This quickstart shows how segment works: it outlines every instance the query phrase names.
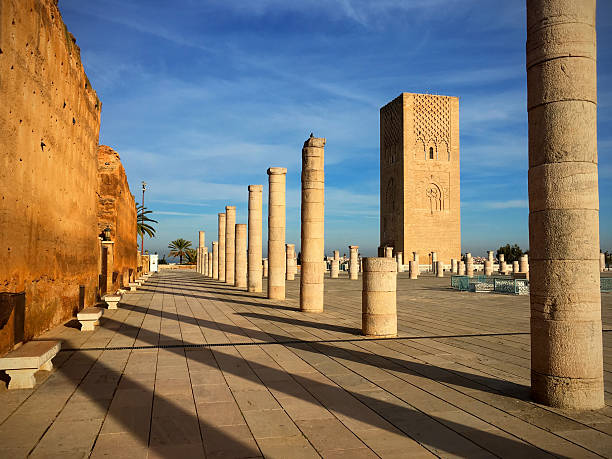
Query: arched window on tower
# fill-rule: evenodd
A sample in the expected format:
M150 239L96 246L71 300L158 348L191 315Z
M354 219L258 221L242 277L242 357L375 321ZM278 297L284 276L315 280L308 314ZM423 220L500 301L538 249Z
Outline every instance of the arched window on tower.
M430 147L429 150L429 159L434 159L434 151L433 147Z

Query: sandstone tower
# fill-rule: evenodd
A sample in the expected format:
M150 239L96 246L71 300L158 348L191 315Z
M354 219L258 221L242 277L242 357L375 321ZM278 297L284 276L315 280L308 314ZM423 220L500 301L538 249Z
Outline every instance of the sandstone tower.
M438 95L403 93L380 109L380 197L381 201L380 246L392 246L396 252L410 253L419 252L421 263L427 263L430 252L437 252L439 261L449 265L451 258L461 258L460 205L459 108L458 98Z

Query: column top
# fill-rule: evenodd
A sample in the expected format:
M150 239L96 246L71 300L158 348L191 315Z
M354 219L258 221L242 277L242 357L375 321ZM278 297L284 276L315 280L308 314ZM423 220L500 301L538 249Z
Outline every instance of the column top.
M287 169L282 167L272 167L267 170L267 174L270 175L286 175L287 171Z
M228 206L224 207L226 208L226 215L228 211L233 211L231 210L235 211L236 210L236 206Z
M218 217L225 217L226 215L223 211L222 213L218 213Z
M249 185L248 188L249 191L260 192L262 192L263 188L263 185Z
M238 227L242 228L242 227L246 228L247 226L247 224L243 223L238 223L234 226Z
M215 246L213 245L218 245L218 241L212 241L212 245Z
M352 245L348 247L350 248L348 249L357 249L360 247L356 245Z
M321 138L313 137L315 136L311 133L310 137L305 141L303 146L304 148L311 147L317 147L321 148L325 146L326 140L325 138Z
M295 247L295 244L293 244L287 243L286 246L289 247Z

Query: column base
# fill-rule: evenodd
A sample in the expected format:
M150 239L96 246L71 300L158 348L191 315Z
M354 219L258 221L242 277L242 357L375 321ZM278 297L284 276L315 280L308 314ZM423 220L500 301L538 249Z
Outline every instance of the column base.
M598 378L594 379L557 377L549 375L543 375L531 370L531 396L534 401L548 406L565 409L584 410L595 410L605 407L604 395L603 380Z

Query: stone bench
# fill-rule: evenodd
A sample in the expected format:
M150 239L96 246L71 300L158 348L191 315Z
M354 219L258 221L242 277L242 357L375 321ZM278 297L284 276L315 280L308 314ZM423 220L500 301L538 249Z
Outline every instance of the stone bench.
M81 331L93 331L96 325L99 325L99 320L103 313L103 309L96 307L88 307L77 313L77 318L81 324Z
M10 377L8 389L29 389L34 387L36 383L35 374L38 370L51 371L53 367L51 359L59 352L61 345L60 341L30 341L0 359L0 370L4 370Z
M104 302L106 303L109 310L116 309L121 299L121 295L107 295L103 297Z

